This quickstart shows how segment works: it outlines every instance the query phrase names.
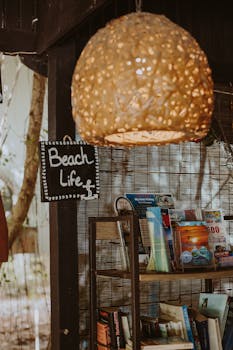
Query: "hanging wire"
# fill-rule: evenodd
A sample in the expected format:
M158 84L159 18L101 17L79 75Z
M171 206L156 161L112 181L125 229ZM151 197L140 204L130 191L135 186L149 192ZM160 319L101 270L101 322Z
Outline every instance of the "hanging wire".
M216 93L222 94L229 95L233 96L233 92L225 91L216 89L212 90Z
M137 12L141 12L142 10L142 0L135 0L136 13Z

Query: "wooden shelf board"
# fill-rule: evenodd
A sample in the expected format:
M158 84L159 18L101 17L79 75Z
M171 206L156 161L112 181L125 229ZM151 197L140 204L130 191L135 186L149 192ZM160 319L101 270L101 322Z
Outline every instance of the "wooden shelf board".
M164 281L169 281L185 279L215 279L222 278L233 277L233 268L227 268L229 269L224 269L213 271L215 270L209 270L193 271L185 272L167 273L163 273L147 272L139 274L139 280L143 282ZM126 271L116 270L112 270L98 270L97 275L108 277L118 277L128 279L130 279L130 273Z

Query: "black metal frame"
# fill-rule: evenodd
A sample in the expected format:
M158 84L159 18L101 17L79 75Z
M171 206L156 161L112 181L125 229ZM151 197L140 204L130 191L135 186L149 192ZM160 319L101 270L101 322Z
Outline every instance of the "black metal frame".
M134 341L134 350L140 350L140 305L138 301L140 299L139 276L138 247L138 226L137 222L138 218L134 215L128 215L124 216L102 217L89 217L89 257L90 279L89 293L90 299L90 350L96 350L96 343L97 331L96 327L97 317L97 301L96 284L96 280L98 273L96 269L96 222L108 222L129 221L130 225L130 269L131 291L132 322L132 337Z

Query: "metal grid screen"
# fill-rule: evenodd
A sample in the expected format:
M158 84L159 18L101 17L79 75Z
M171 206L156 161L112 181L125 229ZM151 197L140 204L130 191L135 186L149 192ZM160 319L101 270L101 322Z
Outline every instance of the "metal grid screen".
M82 335L88 334L88 304L88 216L97 216L114 215L113 204L116 197L127 192L169 192L173 194L177 206L197 206L203 208L222 208L225 215L233 215L233 174L232 169L226 165L226 153L222 143L217 143L207 148L201 143L183 143L185 144L156 147L114 148L99 148L100 174L100 196L98 200L80 202L78 212L78 235L80 263L80 272L79 276L80 288L80 331ZM146 310L148 302L161 300L175 300L195 304L200 291L204 289L204 281L200 280L183 281L153 283L145 285L141 293L142 311ZM112 280L101 278L101 283L98 284L98 305L120 305L129 299L129 284L121 280L113 279ZM97 263L101 265L102 257L106 268L106 256L109 264L120 256L113 240L104 246ZM223 279L214 283L215 288L219 291L225 291L232 295L232 279ZM227 221L226 226L230 237L230 241L233 245L233 221Z

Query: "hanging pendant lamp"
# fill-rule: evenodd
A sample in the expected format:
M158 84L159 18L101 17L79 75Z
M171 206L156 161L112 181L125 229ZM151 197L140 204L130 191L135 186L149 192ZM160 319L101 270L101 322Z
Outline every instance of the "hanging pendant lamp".
M89 41L82 52L75 68L72 81L72 113L79 133L83 140L94 145L110 146L159 145L189 141L203 138L207 133L209 128L213 109L213 83L209 66L205 55L194 38L185 30L169 20L165 16L142 12L135 12L113 20L95 34Z

